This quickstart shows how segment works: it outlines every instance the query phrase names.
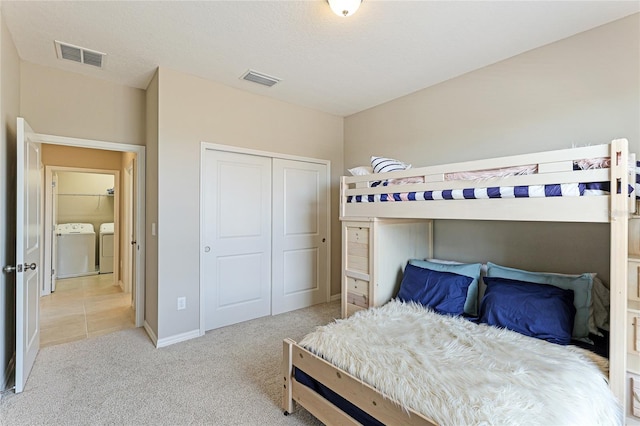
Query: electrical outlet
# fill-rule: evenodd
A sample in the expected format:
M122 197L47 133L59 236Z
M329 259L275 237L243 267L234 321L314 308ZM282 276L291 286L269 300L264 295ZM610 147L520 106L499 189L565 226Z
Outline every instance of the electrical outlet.
M177 310L182 310L186 309L186 297L178 297L177 300Z

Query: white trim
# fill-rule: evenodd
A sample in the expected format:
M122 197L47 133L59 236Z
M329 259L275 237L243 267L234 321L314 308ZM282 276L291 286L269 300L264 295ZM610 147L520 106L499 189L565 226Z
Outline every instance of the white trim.
M77 138L34 133L32 135L34 139L41 143L89 148L99 149L103 150L123 152L132 152L139 153L145 151L145 147L140 145L129 144L112 142L97 140Z
M201 142L200 159L199 182L199 204L200 208L199 215L199 244L198 248L199 252L199 333L201 336L205 334L205 308L206 310L204 283L205 281L203 252L204 250L204 238L203 234L204 226L204 217L203 213L204 207L204 195L203 191L204 185L204 171L205 165L204 160L205 156L204 154L207 148L207 143Z
M143 326L144 329L155 347L158 347L157 343L158 339L155 333L152 328L145 319Z
M330 302L339 301L341 300L341 293L338 293L331 296L330 297Z
M326 213L327 221L327 231L326 240L328 248L327 253L327 266L326 300L331 301L331 245L332 241L331 236L331 161L320 159L265 151L226 145L201 141L200 158L199 200L201 208L199 214L199 263L200 274L199 272L200 324L199 331L201 336L205 334L205 312L206 308L204 290L205 277L204 276L204 261L203 257L204 247L204 239L203 232L204 226L203 207L204 203L203 190L203 177L205 150L213 150L258 156L283 159L313 163L326 165L327 169L327 209Z
M34 141L47 144L56 145L70 146L120 152L129 152L137 154L137 171L135 184L136 186L136 234L139 249L136 255L136 263L137 263L134 292L136 292L135 301L135 323L136 327L142 326L144 322L145 302L145 249L146 203L145 187L146 171L146 149L144 146L95 140L66 137L44 134L34 133L31 134Z
M314 163L325 164L327 165L330 172L330 160L326 160L308 157L293 155L279 153L238 147L202 141L201 144L202 148L201 153L206 149L252 155L273 158L277 158L298 161L302 161Z
M159 348L168 346L177 343L199 337L201 336L199 328L188 332L182 333L165 338L157 339L156 343L156 347Z

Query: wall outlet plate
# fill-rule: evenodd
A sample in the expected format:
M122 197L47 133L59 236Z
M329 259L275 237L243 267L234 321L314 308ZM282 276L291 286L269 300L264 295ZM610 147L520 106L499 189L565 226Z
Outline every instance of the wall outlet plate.
M186 309L186 297L178 297L177 302L177 310L182 310Z

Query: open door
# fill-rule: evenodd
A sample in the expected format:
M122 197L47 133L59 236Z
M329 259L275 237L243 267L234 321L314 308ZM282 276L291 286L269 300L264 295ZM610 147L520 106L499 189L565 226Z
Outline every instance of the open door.
M122 255L122 281L124 285L124 291L132 294L132 306L136 307L133 298L135 292L132 293L132 287L135 275L135 253L137 250L137 243L135 235L135 222L133 216L135 199L134 190L135 187L134 182L134 160L133 158L124 171L122 188L124 197L124 217L122 222L123 226L124 243L123 247L125 252Z
M52 181L52 188L51 207L52 211L51 220L51 231L50 235L52 239L51 250L51 264L49 268L44 270L49 276L51 281L50 284L50 292L55 292L57 278L55 274L55 270L57 263L57 238L56 229L58 222L58 208L57 204L58 198L58 174L53 172Z
M42 241L42 216L41 193L42 182L41 167L41 145L31 140L32 130L23 118L17 118L17 167L16 182L17 186L16 215L16 266L12 267L16 274L16 350L15 373L15 392L20 394L23 390L39 349L39 301L42 277L41 273Z

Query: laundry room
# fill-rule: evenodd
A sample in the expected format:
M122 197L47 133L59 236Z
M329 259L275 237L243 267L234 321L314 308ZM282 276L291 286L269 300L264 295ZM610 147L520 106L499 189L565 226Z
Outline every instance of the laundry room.
M67 172L55 172L54 180L56 188L54 204L56 212L55 229L56 253L55 274L59 279L95 274L114 273L114 245L113 245L115 200L114 193L114 176L110 174Z

